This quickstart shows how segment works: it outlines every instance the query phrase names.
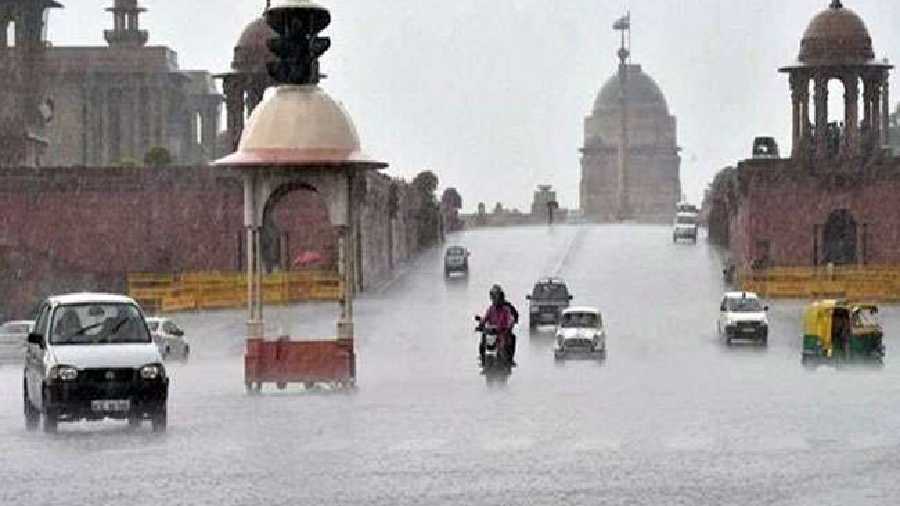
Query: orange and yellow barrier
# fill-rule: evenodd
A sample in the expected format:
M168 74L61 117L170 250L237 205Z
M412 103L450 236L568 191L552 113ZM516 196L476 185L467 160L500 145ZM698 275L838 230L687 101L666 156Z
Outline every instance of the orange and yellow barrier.
M247 289L246 274L242 272L196 272L180 274L162 274L134 273L128 275L128 294L146 308L153 311L172 312L207 309L239 308L247 304ZM333 271L294 271L266 275L263 279L263 297L266 304L286 304L310 301L336 301L341 297L342 287L338 273Z
M880 265L873 266L805 267L780 267L742 273L737 280L741 290L756 292L767 298L792 298L803 299L840 298L878 302L900 302L900 266Z

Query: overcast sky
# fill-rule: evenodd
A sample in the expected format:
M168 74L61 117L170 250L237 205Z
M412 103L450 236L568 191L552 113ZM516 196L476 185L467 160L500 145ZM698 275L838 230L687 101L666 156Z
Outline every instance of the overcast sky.
M633 58L659 83L679 124L679 144L683 148L682 179L687 198L696 201L717 170L748 156L754 136L775 135L785 153L790 147L790 100L786 76L777 73L777 68L796 59L801 35L813 15L828 5L829 0L560 0L318 0L332 10L332 48L322 60L326 90L347 107L356 123L365 151L392 164L389 173L408 177L427 167L438 173L442 187L457 186L470 210L480 201L527 208L536 184L554 183L565 206L577 206L583 122L601 85L615 71L618 40L610 25L628 8L633 16ZM234 45L243 27L263 10L265 0L140 0L149 11L142 18L153 45L167 45L177 51L182 69L228 70ZM60 0L66 7L51 14L49 34L54 45L102 44L102 30L111 26L111 16L103 11L113 0ZM878 57L900 62L900 3L895 0L846 0L868 23Z

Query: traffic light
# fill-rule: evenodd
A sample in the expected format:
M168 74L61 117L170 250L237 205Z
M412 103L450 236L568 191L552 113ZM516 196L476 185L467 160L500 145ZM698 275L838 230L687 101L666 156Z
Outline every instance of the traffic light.
M288 0L277 3L266 12L266 21L277 34L267 44L276 60L267 64L268 72L275 81L286 84L316 84L319 80L318 58L330 48L331 40L326 37L321 37L317 34L330 24L330 15L328 11L307 1L299 0Z

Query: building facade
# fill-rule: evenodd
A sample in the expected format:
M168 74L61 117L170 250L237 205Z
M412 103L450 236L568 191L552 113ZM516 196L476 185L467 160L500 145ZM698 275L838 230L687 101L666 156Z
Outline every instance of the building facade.
M591 114L585 119L581 167L580 205L585 218L595 221L613 221L619 219L630 219L647 222L670 221L681 195L679 148L677 142L677 120L670 112L665 97L656 82L638 65L623 62L617 74L609 78L598 95Z
M113 27L103 33L107 45L91 47L57 47L45 45L39 57L32 56L20 63L41 77L43 85L39 97L30 99L30 108L37 106L43 118L42 133L45 145L32 164L48 166L112 166L142 162L152 148L165 148L176 164L189 165L201 164L215 158L222 97L216 90L211 74L204 71L184 71L179 68L176 52L167 47L147 45L149 34L140 28L140 16L145 10L134 0L114 0L114 6L106 10L112 15ZM25 93L22 89L3 88L0 92L7 101ZM31 4L30 0L3 0L8 3Z

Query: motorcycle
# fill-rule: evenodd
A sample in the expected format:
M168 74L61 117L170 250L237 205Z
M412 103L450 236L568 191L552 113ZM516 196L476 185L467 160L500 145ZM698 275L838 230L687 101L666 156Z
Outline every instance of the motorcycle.
M512 365L509 357L508 338L508 332L500 332L495 326L485 323L481 317L476 315L475 319L478 324L476 331L481 333L483 350L481 354L481 373L489 384L494 381L506 381L512 372Z

